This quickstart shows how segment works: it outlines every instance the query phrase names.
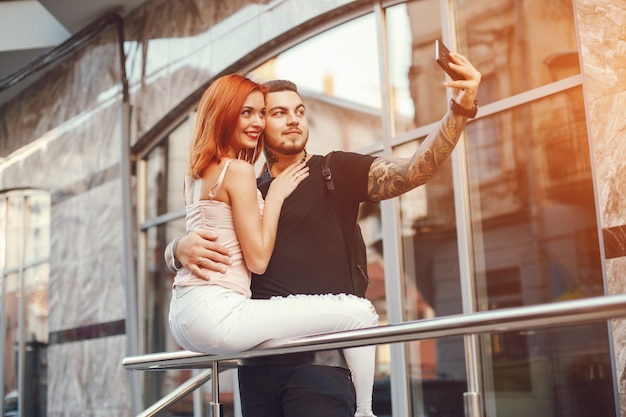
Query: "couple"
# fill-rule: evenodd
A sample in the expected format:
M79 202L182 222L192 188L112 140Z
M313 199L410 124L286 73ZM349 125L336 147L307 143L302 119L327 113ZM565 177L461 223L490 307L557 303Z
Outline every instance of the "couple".
M335 153L330 166L340 204L334 205L321 173L325 157L307 155L305 150L308 134L305 106L294 85L285 81L274 81L262 86L238 75L221 77L209 87L199 106L185 190L188 235L172 242L165 251L169 266L180 260L186 267L178 271L174 284L170 314L171 328L177 342L187 350L216 353L244 350L271 339L286 339L317 333L368 327L376 325L376 312L368 301L351 295L350 265L339 221L354 226L360 201L376 202L397 196L426 182L451 153L474 105L481 74L460 54L451 54L452 67L467 78L444 84L460 91L453 107L410 159L388 159L343 152ZM375 346L364 346L341 350L245 359L238 370L243 416L328 416L333 417L372 416L371 403ZM252 164L263 146L272 180L260 184L257 192Z

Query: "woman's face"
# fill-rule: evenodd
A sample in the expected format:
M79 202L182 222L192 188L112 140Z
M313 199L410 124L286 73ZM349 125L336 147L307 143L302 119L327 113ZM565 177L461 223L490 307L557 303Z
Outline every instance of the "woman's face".
M234 145L236 152L246 147L251 149L256 147L261 134L265 127L265 105L264 96L261 92L255 91L248 95L241 110L239 118L238 127L235 132L235 141Z

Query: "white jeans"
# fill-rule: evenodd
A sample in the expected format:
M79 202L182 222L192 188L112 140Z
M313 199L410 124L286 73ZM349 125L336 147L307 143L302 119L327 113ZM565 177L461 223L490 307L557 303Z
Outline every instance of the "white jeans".
M169 317L170 328L174 338L183 348L192 351L214 354L240 352L254 347L262 343L266 346L277 346L286 340L309 335L376 326L379 319L373 306L368 300L351 295L297 295L285 297L275 297L269 300L250 299L239 293L216 285L209 285L172 290ZM356 393L357 416L373 416L371 406L375 364L375 345L344 349L346 361L351 371Z
M373 306L368 300L351 295L298 295L286 297L275 297L269 300L249 299L235 291L214 285L173 289L170 306L169 321L172 334L179 345L188 350L212 354L229 353L247 350L267 341L272 345L280 344L280 340L289 339L316 334L370 327L377 325L378 317Z

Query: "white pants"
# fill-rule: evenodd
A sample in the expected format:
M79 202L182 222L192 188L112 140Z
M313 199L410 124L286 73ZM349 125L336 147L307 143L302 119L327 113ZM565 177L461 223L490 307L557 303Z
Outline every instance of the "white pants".
M169 315L170 328L176 341L187 350L212 354L229 353L244 351L270 340L295 338L309 335L376 326L378 317L373 306L368 300L351 295L298 295L286 297L275 297L269 300L250 299L235 291L214 285L201 286L173 289Z
M231 353L248 350L262 343L273 346L283 341L303 336L376 326L379 319L372 304L368 300L351 295L296 295L262 300L250 299L235 291L215 285L173 289L169 315L170 328L176 342L186 350L211 354ZM355 385L358 411L371 409L371 399L374 373L375 345L356 348L344 349L346 360L352 372Z

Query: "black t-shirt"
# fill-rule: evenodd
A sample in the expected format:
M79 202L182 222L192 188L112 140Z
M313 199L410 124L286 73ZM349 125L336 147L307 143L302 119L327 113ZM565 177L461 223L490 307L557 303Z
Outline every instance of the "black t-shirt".
M343 237L332 198L331 192L337 193L342 218L356 222L360 202L368 201L367 186L369 168L375 157L347 152L334 152L330 166L335 186L335 191L329 191L321 173L324 156L313 155L308 162L309 175L283 203L278 228L275 248L267 269L263 275L252 275L252 298L267 298L292 294L305 294L352 293L350 266ZM258 186L264 197L269 187L269 181Z

